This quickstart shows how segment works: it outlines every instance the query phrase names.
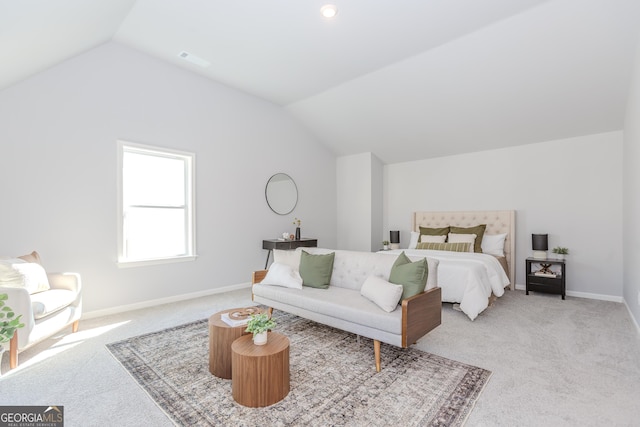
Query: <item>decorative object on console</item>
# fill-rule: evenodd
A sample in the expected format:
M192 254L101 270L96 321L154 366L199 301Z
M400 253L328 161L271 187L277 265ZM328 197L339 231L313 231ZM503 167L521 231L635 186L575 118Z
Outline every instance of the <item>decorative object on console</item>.
M553 248L552 252L554 253L556 258L562 260L566 257L565 256L569 254L569 249L565 247L562 247L558 246L554 248Z
M546 252L548 249L548 234L532 234L532 239L533 259L539 259L544 260L548 258Z
M389 241L385 240L382 241L383 249L384 250L388 250L389 248Z
M301 238L301 232L300 228L301 224L301 220L297 218L294 218L293 224L296 225L295 236L295 240L300 240Z
M250 319L247 324L247 327L245 331L253 334L253 341L255 345L263 345L267 343L267 331L274 328L276 326L276 322L267 315L269 314L263 313L252 315Z
M397 230L393 231L390 231L390 240L391 246L390 244L391 249L399 249L400 245L400 232Z

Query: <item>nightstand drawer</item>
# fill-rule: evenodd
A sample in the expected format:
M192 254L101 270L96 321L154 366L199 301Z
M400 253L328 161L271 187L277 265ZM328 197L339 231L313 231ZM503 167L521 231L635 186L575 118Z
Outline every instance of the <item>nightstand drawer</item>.
M542 286L557 286L561 284L561 276L554 278L539 276L534 275L530 275L529 278L529 283L532 284L538 284Z

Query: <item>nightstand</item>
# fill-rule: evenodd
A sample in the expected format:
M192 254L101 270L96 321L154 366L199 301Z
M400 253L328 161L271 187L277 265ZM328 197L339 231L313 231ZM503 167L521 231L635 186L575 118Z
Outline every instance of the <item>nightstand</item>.
M528 295L530 291L550 293L561 295L562 299L565 300L566 288L566 267L565 260L555 259L551 258L544 260L532 258L527 258L525 271L526 279L526 294ZM550 264L550 268L556 275L544 275L532 270L532 264Z

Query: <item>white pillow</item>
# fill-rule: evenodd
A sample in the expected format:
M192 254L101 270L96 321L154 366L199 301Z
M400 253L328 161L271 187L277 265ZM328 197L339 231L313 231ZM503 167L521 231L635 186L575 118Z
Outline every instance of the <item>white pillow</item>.
M448 236L444 235L422 235L420 238L420 242L429 243L445 243Z
M481 246L483 253L490 254L496 256L505 256L504 251L505 240L508 233L503 234L498 234L492 235L484 234Z
M290 266L292 269L297 270L299 269L301 256L301 250L282 250L275 249L273 252L274 263L284 264Z
M469 246L469 252L474 252L474 248L475 240L477 236L476 234L464 234L448 233L448 243L471 243Z
M44 269L40 264L28 262L18 258L0 260L0 286L17 287L25 288L31 294L44 291L51 289L50 287L46 273Z
M416 249L418 241L420 236L419 232L413 231L411 231L409 244L408 249Z
M259 284L287 287L287 288L302 289L303 280L296 268L295 270L288 265L274 262L271 265L264 279Z
M374 303L387 312L392 312L397 308L403 291L403 286L391 283L378 276L369 276L362 285L361 290L361 295Z

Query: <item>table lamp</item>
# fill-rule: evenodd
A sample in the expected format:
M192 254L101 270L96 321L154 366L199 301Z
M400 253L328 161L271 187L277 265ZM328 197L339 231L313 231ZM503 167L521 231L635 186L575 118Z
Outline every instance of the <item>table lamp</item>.
M400 237L399 231L390 231L390 248L393 249L399 249Z
M532 239L533 259L539 259L543 260L547 259L547 255L546 251L548 250L548 234L532 234Z

